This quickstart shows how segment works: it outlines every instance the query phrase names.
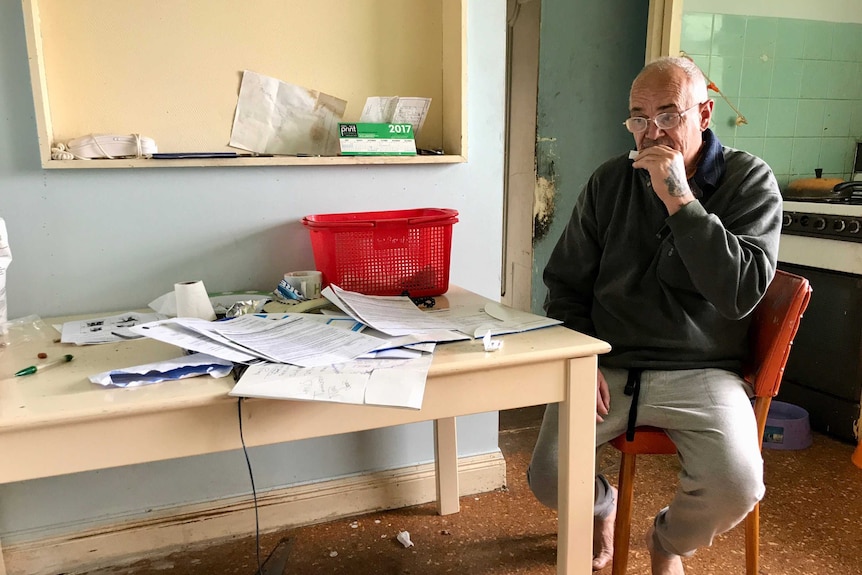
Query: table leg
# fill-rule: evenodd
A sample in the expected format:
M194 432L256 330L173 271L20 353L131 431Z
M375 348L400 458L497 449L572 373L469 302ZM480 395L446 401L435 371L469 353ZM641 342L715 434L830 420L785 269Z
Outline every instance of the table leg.
M557 575L591 574L595 460L595 405L596 357L569 360L566 400L559 404L559 461Z
M434 420L435 470L438 512L440 516L460 512L458 466L456 423L455 417Z
M0 542L0 575L6 575L7 572L5 566L5 562L3 556L2 546L2 542Z

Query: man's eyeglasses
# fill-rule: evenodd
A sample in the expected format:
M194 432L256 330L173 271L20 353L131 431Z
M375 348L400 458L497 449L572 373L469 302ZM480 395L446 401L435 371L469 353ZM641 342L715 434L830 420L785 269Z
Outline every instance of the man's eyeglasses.
M687 113L700 105L702 103L697 103L682 112L667 112L656 115L654 118L638 117L631 117L623 122L629 132L637 134L648 129L649 122L653 122L659 129L666 130L672 129L678 126L683 116Z

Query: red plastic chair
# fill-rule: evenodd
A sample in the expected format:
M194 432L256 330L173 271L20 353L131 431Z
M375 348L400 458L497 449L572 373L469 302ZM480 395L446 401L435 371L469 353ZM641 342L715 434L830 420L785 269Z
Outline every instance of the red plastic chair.
M756 398L754 404L758 433L757 441L761 448L769 407L772 399L778 392L789 353L803 313L808 305L812 290L807 279L778 269L765 295L756 308L750 329L751 357L744 376L754 389ZM618 487L618 503L614 538L613 575L624 575L626 571L630 537L636 455L676 453L675 445L661 428L643 426L636 429L634 441L627 442L624 433L609 442L622 453ZM759 503L745 519L746 561L746 575L757 575L759 568Z

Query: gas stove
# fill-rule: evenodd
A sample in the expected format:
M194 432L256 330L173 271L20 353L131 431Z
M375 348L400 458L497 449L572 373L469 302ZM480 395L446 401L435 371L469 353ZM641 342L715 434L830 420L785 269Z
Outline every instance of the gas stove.
M794 201L783 201L782 235L778 261L862 275L862 204Z
M860 429L860 403L862 399L862 205L849 200L842 202L787 201L783 201L783 223L778 256L779 268L808 278L813 289L811 302L801 322L787 366L778 399L804 407L809 412L812 428L851 442L857 442Z

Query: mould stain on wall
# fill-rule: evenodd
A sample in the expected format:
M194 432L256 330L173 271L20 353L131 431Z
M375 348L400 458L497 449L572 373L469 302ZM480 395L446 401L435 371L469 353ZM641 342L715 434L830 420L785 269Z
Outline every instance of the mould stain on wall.
M536 149L536 171L537 177L534 189L533 214L533 244L539 243L546 236L552 224L555 212L555 204L557 184L556 180L555 163L556 157L555 150L556 138L538 138Z

